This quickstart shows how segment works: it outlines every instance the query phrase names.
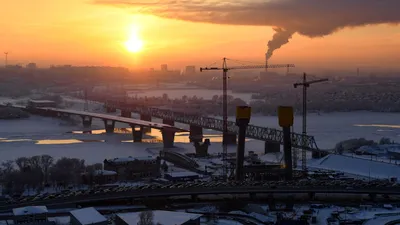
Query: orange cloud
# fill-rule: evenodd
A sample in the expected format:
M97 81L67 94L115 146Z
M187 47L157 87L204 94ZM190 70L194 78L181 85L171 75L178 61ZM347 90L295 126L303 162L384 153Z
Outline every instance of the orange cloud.
M94 0L98 4L104 4L118 6L126 8L136 13L149 14L165 18L196 22L201 22L219 24L265 26L276 27L274 37L268 44L268 51L265 57L270 58L275 50L287 43L294 33L298 33L310 37L319 37L327 35L346 27L354 27L377 24L398 24L400 21L400 13L397 12L400 7L400 0L227 0L223 1L209 0L202 1L196 0L160 0L156 1L136 0Z

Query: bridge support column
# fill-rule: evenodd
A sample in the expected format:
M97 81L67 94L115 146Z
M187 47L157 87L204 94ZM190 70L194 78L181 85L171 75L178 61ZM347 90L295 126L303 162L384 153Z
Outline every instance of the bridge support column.
M113 133L114 131L115 125L115 121L109 120L102 120L104 121L106 133Z
M174 126L175 124L174 125L175 121L172 119L163 119L162 122L164 124L171 125L169 126Z
M204 157L208 156L208 146L210 145L210 141L209 139L205 139L204 143L200 144L199 142L195 141L194 140L194 144L193 142L195 149L197 158L198 157Z
M223 144L227 143L225 144L229 145L235 145L237 142L237 135L233 133L225 133L227 134L223 134Z
M265 142L264 152L265 154L270 153L275 153L280 152L280 143L277 143L266 141Z
M133 142L142 142L143 132L143 127L139 126L131 125L132 129L133 138Z
M168 129L163 129L162 132L162 136L163 140L164 148L170 148L174 147L174 141L175 131L167 130Z
M82 116L82 122L84 127L90 127L92 123L92 117L86 116Z
M194 125L190 125L190 131L189 138L191 142L202 142L203 136L203 128L199 126Z
M151 122L152 120L152 116L149 114L140 114L140 120L147 121ZM144 133L149 133L151 132L151 128L149 127L144 127L143 130Z
M121 110L121 117L131 118L132 116L131 115L131 111L125 110Z

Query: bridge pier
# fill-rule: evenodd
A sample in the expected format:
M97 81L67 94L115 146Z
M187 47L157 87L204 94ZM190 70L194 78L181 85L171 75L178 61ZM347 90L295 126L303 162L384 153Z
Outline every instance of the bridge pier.
M130 125L132 129L133 138L133 142L142 142L143 134L143 127L140 126Z
M132 111L126 110L121 110L121 117L131 118L132 117L131 112Z
M160 132L162 132L162 135L164 148L170 148L174 147L174 141L175 131L173 131L166 129L164 129Z
M115 125L115 121L111 120L102 120L104 121L106 133L113 133L114 131Z
M152 116L149 114L140 114L140 120L151 122L152 120ZM144 133L149 133L151 132L151 128L149 127L144 127L143 130Z
M189 138L191 142L202 142L203 136L203 128L199 126L194 125L190 125L190 131Z
M231 145L235 145L237 142L237 135L233 133L225 133L227 134L223 134L223 144Z
M200 144L199 142L195 141L194 140L194 144L193 142L195 148L196 154L196 156L200 157L204 157L208 156L208 146L210 145L210 141L209 139L205 139L204 143Z
M84 127L90 127L92 123L92 117L86 116L81 116L82 118L82 122Z
M175 121L172 119L163 119L162 122L164 124L171 125L169 126L174 126Z
M265 154L270 153L276 153L280 152L280 143L273 142L267 141L265 141L264 148L264 152Z

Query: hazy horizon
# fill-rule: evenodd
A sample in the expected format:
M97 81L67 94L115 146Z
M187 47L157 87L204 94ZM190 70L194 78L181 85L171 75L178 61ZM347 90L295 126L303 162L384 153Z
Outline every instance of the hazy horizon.
M400 27L395 25L400 21L400 17L394 8L400 4L394 0L383 0L378 3L371 0L348 3L344 0L337 1L295 0L248 1L244 0L235 2L224 1L221 5L208 1L201 2L179 1L139 2L135 1L99 0L94 1L80 0L73 0L66 2L57 2L49 0L32 1L24 0L17 2L0 0L3 6L0 11L5 19L0 23L3 28L0 37L0 52L8 52L8 65L34 63L41 67L46 67L50 65L69 64L79 66L118 66L136 69L159 68L161 64L168 64L168 68L181 69L188 65L207 66L217 61L220 65L222 57L264 63L267 50L275 50L268 63L294 63L299 70L346 70L355 71L358 67L370 70L399 70L400 66L396 57L400 48Z

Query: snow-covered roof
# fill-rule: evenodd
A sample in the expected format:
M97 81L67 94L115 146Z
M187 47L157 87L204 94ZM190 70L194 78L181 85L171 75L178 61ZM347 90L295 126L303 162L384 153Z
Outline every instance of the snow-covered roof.
M106 175L104 176L111 175L115 175L118 173L114 171L104 170L95 170L93 173L93 175L97 176L98 175Z
M176 172L168 173L169 176L174 177L184 177L195 176L199 176L199 174L192 172L188 171L184 171L182 172Z
M98 223L107 221L107 219L102 215L94 208L92 207L88 207L90 208L86 208L74 210L70 212L73 217L75 218L83 225Z
M163 225L171 225L182 224L190 220L194 220L197 219L202 216L201 214L187 213L183 212L165 211L153 211L153 223L155 224L159 223ZM139 221L139 216L140 212L136 212L134 213L123 213L117 214L118 217L123 220L126 224L131 225L137 225Z
M152 160L156 159L156 158L152 156L142 157L134 157L130 156L128 157L120 158L108 159L107 161L118 163L127 162L138 160Z
M48 211L46 206L25 206L27 207L14 208L13 210L13 214L16 216L26 215L39 214L47 213Z

